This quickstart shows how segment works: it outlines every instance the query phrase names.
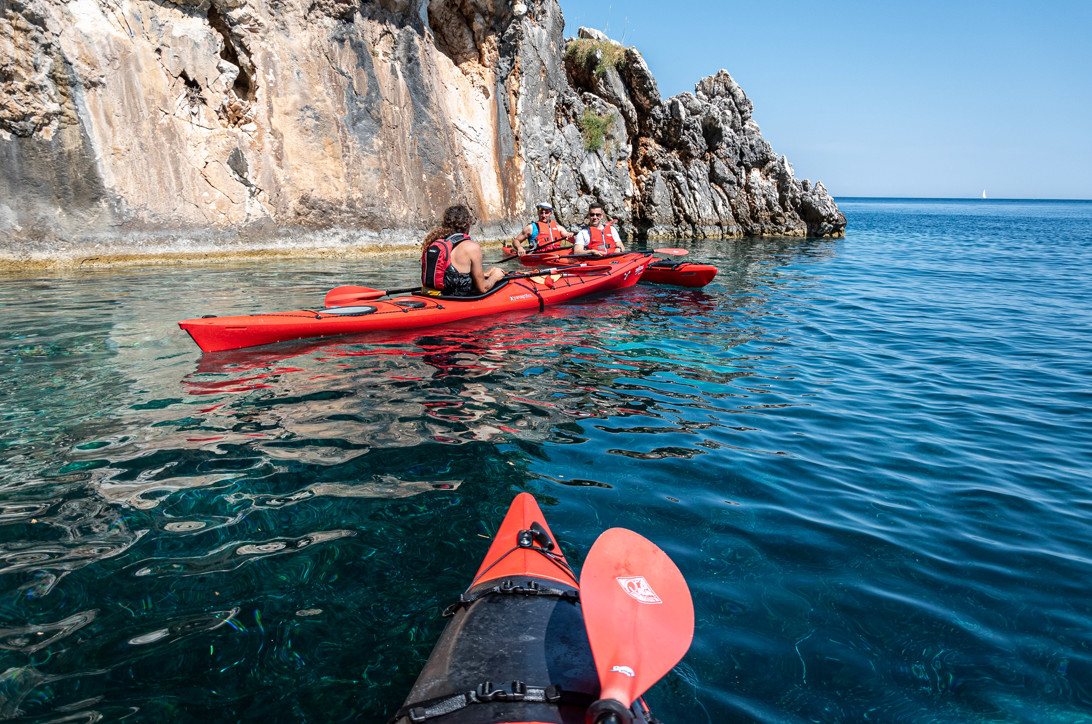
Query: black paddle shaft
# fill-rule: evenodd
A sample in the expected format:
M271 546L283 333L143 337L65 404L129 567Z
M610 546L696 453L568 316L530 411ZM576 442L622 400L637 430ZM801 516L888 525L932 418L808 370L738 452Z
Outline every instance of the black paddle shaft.
M587 708L586 723L591 724L634 724L633 711L625 707L622 703L612 699L598 699Z

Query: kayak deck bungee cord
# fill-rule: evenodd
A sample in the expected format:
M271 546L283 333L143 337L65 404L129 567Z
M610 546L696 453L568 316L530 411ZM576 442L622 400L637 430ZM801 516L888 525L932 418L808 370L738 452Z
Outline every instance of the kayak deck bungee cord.
M184 320L178 323L205 353L265 345L283 341L378 331L410 329L444 324L479 316L521 310L534 310L590 294L634 286L650 262L649 254L631 253L608 259L509 276L486 294L475 297L451 297L421 293L381 299L388 293L363 287L338 288L361 290L358 294L335 295L335 289L327 296L327 306L322 308L237 316L209 316Z
M532 495L521 492L513 501L468 589L442 613L450 619L405 701L389 724L651 724L655 722L640 696L679 662L689 647L694 631L693 605L684 578L664 552L638 534L618 527L604 532L589 551L579 578L568 564Z

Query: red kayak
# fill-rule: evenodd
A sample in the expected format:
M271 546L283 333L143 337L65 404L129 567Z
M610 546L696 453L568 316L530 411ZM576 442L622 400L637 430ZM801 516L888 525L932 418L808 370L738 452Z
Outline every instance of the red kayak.
M270 344L282 341L377 331L410 329L449 323L468 318L519 310L534 310L590 294L634 286L650 261L650 256L642 253L631 253L575 265L565 265L545 272L511 275L486 294L476 297L448 297L417 293L405 296L382 299L386 292L365 287L340 287L328 293L324 308L228 317L210 316L185 320L178 323L206 353Z
M643 273L640 281L697 288L709 284L719 271L714 265L684 261L658 260L651 263ZM573 263L576 259L586 257L573 257L571 247L560 251L526 254L518 259L524 266L554 266ZM504 247L503 251L511 256L516 251L511 247ZM595 256L587 256L589 260L595 259ZM684 250L676 250L681 254Z
M718 268L713 265L682 261L660 260L649 264L642 276L640 281L697 288L702 287L710 283L718 272Z
M450 619L405 702L391 720L392 724L569 724L646 723L653 720L640 696L680 661L693 639L694 606L682 574L660 549L636 533L616 527L603 533L588 553L579 579L570 567L533 496L523 492L515 498L469 588L443 614Z

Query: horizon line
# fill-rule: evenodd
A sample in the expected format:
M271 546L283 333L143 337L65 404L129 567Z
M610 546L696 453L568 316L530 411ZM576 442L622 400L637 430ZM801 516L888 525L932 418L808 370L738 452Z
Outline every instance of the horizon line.
M883 196L841 195L831 194L833 199L877 199L924 200L963 201L1043 201L1076 202L1091 202L1092 198L1081 198L1073 197L1069 198L1053 197L1048 198L1040 197L994 197L982 198L978 196L955 197L935 196Z

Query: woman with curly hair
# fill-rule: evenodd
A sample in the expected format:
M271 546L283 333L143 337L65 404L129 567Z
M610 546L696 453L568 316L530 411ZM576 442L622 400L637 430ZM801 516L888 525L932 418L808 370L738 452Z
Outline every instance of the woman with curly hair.
M503 278L505 271L496 267L484 271L481 247L469 237L469 230L474 221L473 215L465 205L452 205L444 211L441 227L432 230L426 235L422 250L422 267L423 283L426 288L438 289L446 296L475 296L487 292Z

